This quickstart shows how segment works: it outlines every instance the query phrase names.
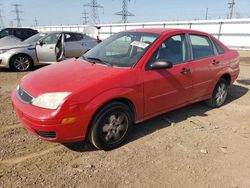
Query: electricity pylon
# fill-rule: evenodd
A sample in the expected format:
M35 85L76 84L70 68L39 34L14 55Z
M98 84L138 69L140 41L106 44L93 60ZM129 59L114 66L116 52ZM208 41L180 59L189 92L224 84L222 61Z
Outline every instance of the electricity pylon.
M17 22L17 27L22 27L21 22L22 19L20 17L20 13L22 13L22 11L20 11L20 8L21 4L12 4L12 5L14 8L15 9L11 12L14 12L16 15L16 19L15 19Z
M98 4L97 0L91 0L91 2L88 2L90 3L84 5L84 7L89 7L90 9L90 21L92 24L96 24L100 22L98 11L98 9L103 9L104 11L104 7Z
M115 15L123 16L122 17L122 21L123 23L127 23L128 21L128 16L134 16L134 14L130 13L128 10L128 2L130 2L130 0L122 0L122 10L119 12L115 13Z

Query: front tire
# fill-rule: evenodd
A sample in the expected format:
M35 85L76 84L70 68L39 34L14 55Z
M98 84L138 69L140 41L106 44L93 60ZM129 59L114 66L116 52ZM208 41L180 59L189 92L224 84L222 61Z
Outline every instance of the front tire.
M110 150L115 148L119 146L124 142L126 141L131 130L133 122L133 116L131 111L128 106L122 103L118 102L113 102L106 105L100 109L94 117L94 118L90 126L89 135L89 139L92 144L98 149L105 150Z
M215 87L211 98L205 101L208 106L215 108L217 108L223 105L225 102L227 98L228 92L228 88L229 84L228 83L225 79L221 78L218 82Z
M33 62L31 58L29 56L25 55L17 55L12 58L11 58L10 62L10 66L11 70L17 72L21 72L30 71L33 67Z

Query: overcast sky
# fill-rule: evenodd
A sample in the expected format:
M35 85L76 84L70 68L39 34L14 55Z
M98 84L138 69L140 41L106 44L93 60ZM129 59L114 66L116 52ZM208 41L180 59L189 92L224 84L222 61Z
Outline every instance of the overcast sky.
M226 18L229 13L228 2L232 0L136 0L132 0L128 5L129 9L135 16L129 18L129 22L142 22L155 21L199 19L204 19L206 14L206 8L208 8L208 19ZM15 15L12 11L14 8L10 5L16 2L23 5L19 8L24 12L20 14L23 26L30 26L35 24L34 19L37 18L39 25L49 25L72 24L78 24L82 23L81 14L83 10L83 4L87 4L90 0L0 0L3 19L5 26L9 26L11 21L16 25L16 21L14 21ZM122 0L98 0L98 3L104 7L104 10L99 10L100 23L119 23L122 18L113 14L121 10ZM234 17L250 17L250 0L235 0L236 4ZM85 11L89 11L87 7Z

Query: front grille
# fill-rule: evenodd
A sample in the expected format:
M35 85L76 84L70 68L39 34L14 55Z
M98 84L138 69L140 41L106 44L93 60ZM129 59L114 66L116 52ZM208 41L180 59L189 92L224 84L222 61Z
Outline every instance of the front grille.
M42 137L45 138L53 139L56 138L56 132L49 132L39 131L34 129L37 134Z
M31 102L32 104L33 97L27 92L19 86L18 86L16 94L18 99L20 99L22 102L30 104Z

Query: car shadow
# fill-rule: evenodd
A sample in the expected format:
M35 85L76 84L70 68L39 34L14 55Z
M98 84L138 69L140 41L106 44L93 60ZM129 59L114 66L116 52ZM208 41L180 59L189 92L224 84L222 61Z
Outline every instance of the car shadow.
M250 79L244 79L240 80L237 80L238 83L245 85L248 85L246 86L250 85Z
M164 114L148 120L138 124L134 127L132 132L128 140L124 145L125 145L136 140L160 130L168 127L172 125L174 126L171 122L175 123L174 124L187 120L187 118L197 116L207 116L206 112L210 111L212 108L209 107L204 104L204 102L200 102L193 104ZM236 85L232 85L229 90L229 93L228 98L225 104L226 105L227 105L236 100L244 96L250 90L247 88L242 86ZM63 145L71 150L79 152L96 151L96 150L89 142L85 141L86 142L79 142L75 143L63 144Z

